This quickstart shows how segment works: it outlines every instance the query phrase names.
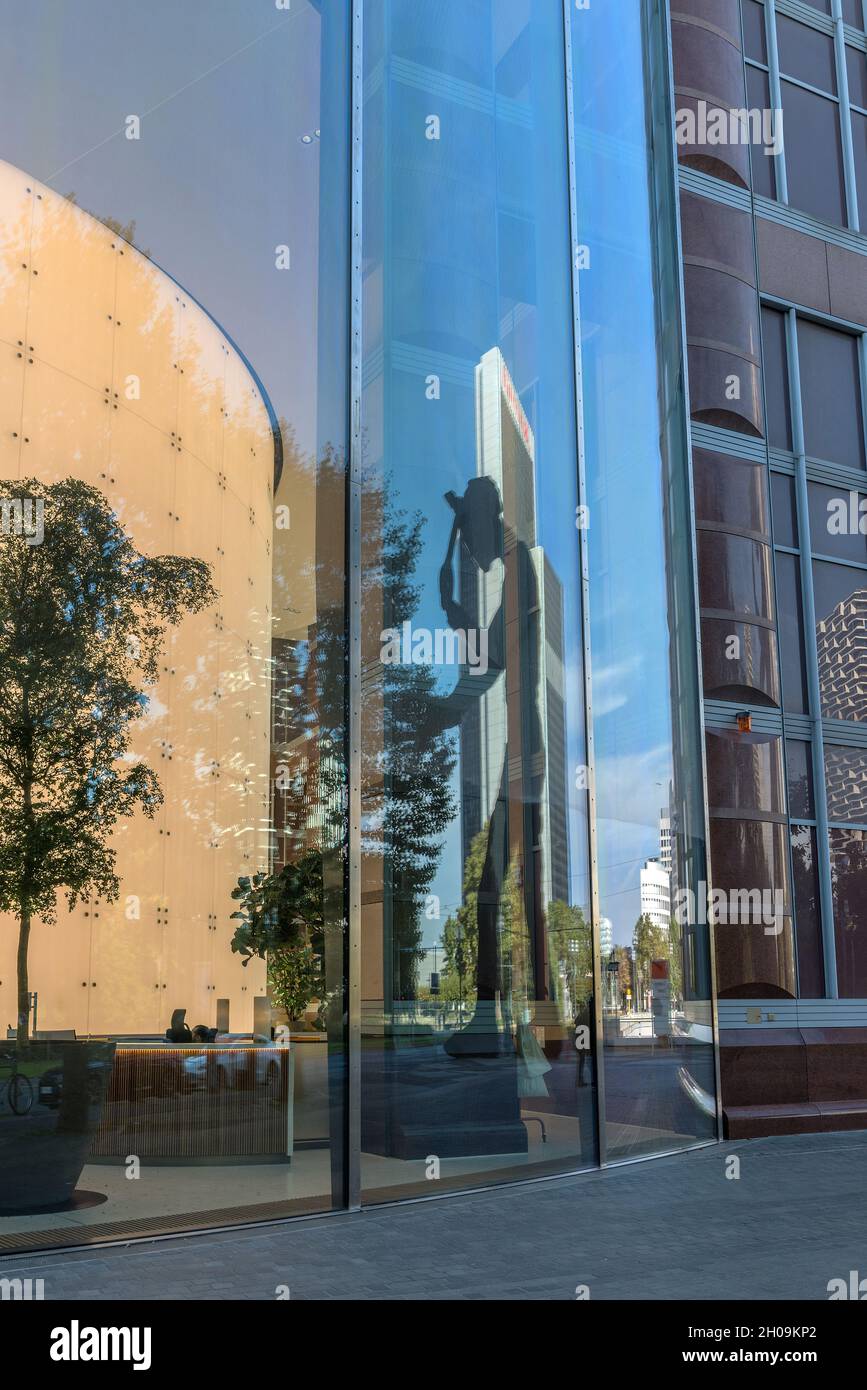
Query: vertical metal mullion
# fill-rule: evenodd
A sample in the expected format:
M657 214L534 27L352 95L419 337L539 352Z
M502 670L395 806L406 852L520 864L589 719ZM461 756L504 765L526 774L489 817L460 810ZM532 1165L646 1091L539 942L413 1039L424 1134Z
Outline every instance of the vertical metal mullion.
M804 657L807 675L812 737L811 743L816 821L817 851L825 974L825 993L828 998L838 998L837 972L824 759L824 747L812 563L811 534L799 358L796 311L790 308L786 314L787 353L792 423L792 440L796 461L796 485L804 638Z
M834 42L843 158L848 224L852 230L860 231L856 172L852 128L845 40L841 0L832 0L832 17L834 21Z
M589 606L590 594L589 562L586 529L578 529L579 554L581 577L581 617L584 686L585 754L587 761L587 808L594 992L594 1078L596 1090L597 1149L600 1166L605 1166L607 1159L600 931L601 927L596 826L596 804ZM571 246L571 273L573 321L573 354L575 385L578 502L581 507L587 507L586 469L581 351L581 321L578 258L579 229L575 139L571 0L563 0L566 92L566 108Z
M764 0L770 97L772 108L780 113L783 108L776 26L776 15L775 0ZM785 161L785 141L780 152L774 156L777 202L788 205L788 191Z
M347 1162L347 1205L351 1211L361 1206L361 753L361 616L362 588L361 580L362 374L362 214L363 22L364 0L353 0L351 20L352 71L351 88L351 189L350 375L351 421L347 507L348 621L349 636L348 685L348 744L348 973Z

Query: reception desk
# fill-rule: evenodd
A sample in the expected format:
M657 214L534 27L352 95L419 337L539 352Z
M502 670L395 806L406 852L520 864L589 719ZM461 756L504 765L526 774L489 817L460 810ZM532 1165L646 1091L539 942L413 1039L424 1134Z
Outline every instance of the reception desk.
M153 1160L289 1161L293 1151L294 1052L291 1046L118 1046L102 1115L90 1155L92 1160L125 1158L130 1155Z

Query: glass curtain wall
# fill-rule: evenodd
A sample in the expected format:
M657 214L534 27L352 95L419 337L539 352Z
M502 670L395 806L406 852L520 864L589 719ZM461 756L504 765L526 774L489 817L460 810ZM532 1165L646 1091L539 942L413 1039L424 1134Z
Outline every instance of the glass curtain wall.
M14 4L0 0L0 610L0 1244L36 1248L283 1216L589 1167L712 1137L714 1098L695 615L671 160L650 154L669 129L667 52L656 0L577 7L562 0L220 0Z
M347 406L349 15L339 0L293 2L92 0L85 7L47 0L0 2L0 488L9 501L0 538L0 744L18 751L0 766L0 1241L34 1247L326 1209L344 1202L344 482Z
M363 60L360 452L362 621L361 800L361 1174L366 1201L574 1168L690 1144L715 1135L715 1096L704 856L703 787L682 363L670 163L651 166L651 119L663 133L668 80L660 12L619 3L574 12L558 0L473 0L422 7L405 0L364 4Z
M677 237L667 143L671 127L664 7L642 4L638 23L634 0L612 0L571 14L577 190L581 367L588 518L589 616L601 979L600 1020L604 1064L603 1155L610 1162L713 1138L716 1121L699 689L682 364L683 360L675 252Z
M362 578L362 1185L367 1200L591 1165L597 1154L592 1022L594 989L591 935L575 394L563 9L560 0L448 0L433 7L405 0L372 0L364 5L363 209Z

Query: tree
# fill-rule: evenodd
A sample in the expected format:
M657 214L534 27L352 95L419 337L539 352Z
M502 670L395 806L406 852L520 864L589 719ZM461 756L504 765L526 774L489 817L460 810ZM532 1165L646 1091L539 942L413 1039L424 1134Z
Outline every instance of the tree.
M99 490L71 477L49 485L33 478L1 484L5 499L22 499L41 522L29 536L12 501L5 502L0 540L0 801L0 909L14 912L19 919L17 1029L19 1045L27 1045L29 1011L28 946L34 916L54 923L58 890L65 889L69 907L92 897L116 900L120 888L110 836L116 823L139 808L151 818L163 799L156 773L130 754L130 733L149 705L145 688L156 681L166 627L209 605L216 597L206 562L177 556L147 557L138 551Z
M444 960L440 976L440 998L445 1002L476 1004L476 988L478 944L478 928L477 905L478 890L485 859L489 826L487 821L472 839L464 866L462 904L445 922L442 935Z
M267 961L272 1001L285 1011L290 1022L296 1021L313 998L324 998L325 986L323 967L324 932L323 861L321 850L312 846L294 862L273 873L240 877L231 897L241 905L231 916L239 921L231 945L232 951L242 956L244 965L255 957Z
M654 923L647 914L641 914L634 928L633 947L638 989L643 992L651 988L651 963L655 960L670 960L671 944L668 930Z
M593 992L593 955L591 930L581 908L558 899L548 904L547 925L550 953L554 970L561 1018L573 1018L584 1011Z

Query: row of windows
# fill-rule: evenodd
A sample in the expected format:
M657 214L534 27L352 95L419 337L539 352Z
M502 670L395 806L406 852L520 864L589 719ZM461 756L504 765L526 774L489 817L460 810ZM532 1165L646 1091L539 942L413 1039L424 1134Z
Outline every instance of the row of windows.
M867 997L867 748L857 746L860 725L867 722L867 481L843 487L841 468L865 470L863 343L858 333L766 304L761 311L768 440L772 448L810 459L805 507L798 508L798 485L790 473L772 470L772 512L784 712L839 721L836 734L823 740L822 762L814 763L818 744L787 734L785 745L799 995L803 998L824 998L828 984L823 939L822 880L826 886L839 997ZM804 607L812 608L816 633L807 637ZM810 697L812 667L819 700Z
M756 193L779 200L829 223L864 230L867 226L867 53L846 43L842 62L831 34L778 12L774 16L779 89L776 93L768 37L771 8L764 0L742 0L748 106L764 110L782 107L784 139L777 160L752 145L753 186ZM843 19L853 26L864 28L863 0L843 0ZM814 8L830 16L830 0L826 0L826 8L816 2Z

